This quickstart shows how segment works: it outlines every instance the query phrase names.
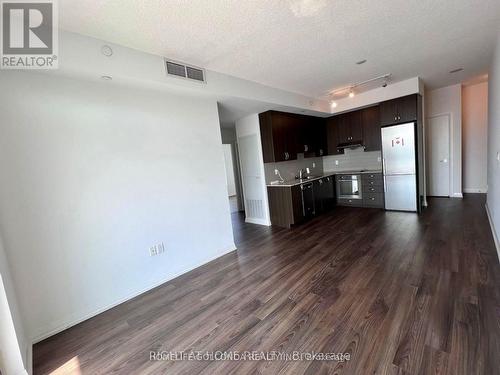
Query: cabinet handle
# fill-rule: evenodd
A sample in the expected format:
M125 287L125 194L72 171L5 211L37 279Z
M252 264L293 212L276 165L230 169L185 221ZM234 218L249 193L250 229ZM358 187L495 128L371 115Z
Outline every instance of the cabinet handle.
M375 183L372 181L369 183L372 185Z
M370 175L370 178L373 178L374 176L375 175Z
M373 201L376 199L373 197L369 198Z

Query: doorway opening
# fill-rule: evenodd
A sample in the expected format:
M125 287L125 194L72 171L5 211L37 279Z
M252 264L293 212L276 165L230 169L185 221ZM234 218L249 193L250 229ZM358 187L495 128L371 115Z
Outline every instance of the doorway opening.
M241 177L239 161L238 145L236 139L236 132L234 126L232 127L225 126L221 128L222 141L226 174L226 179L228 196L230 211L232 215L244 211L243 196L241 181Z

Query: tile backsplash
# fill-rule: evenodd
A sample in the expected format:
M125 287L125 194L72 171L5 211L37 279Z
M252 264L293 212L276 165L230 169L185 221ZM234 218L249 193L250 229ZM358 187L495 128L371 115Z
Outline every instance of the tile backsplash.
M264 165L266 182L268 184L272 181L279 180L279 176L275 176L274 170L278 169L281 175L285 181L293 180L298 173L300 169L310 168L311 175L317 175L323 173L323 157L311 158L304 158L302 154L298 154L297 160L293 160L281 162L271 163L265 163ZM316 165L313 168L313 162Z
M324 171L330 172L331 171L354 170L369 169L367 170L378 169L382 169L381 155L381 151L375 151L365 152L361 147L356 149L347 149L343 151L346 153L339 155L331 155L323 157L323 165ZM338 160L338 165L334 162Z
M327 156L315 158L304 158L302 154L298 154L298 159L294 160L274 163L264 163L266 184L270 184L273 181L279 180L279 176L275 175L274 170L278 169L281 175L286 182L294 179L300 169L310 168L311 174L316 175L326 172L353 170L371 170L382 169L381 152L377 151L366 152L361 148L355 149L346 149L344 154ZM336 165L335 161L338 161L338 165Z

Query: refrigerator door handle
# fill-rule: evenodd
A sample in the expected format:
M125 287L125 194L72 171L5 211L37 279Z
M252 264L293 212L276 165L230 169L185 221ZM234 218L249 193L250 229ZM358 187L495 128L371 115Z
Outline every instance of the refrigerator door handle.
M383 176L383 181L384 189L384 193L386 193L386 175L385 162L385 158L382 158L382 163L383 171L382 169L383 173L382 172Z

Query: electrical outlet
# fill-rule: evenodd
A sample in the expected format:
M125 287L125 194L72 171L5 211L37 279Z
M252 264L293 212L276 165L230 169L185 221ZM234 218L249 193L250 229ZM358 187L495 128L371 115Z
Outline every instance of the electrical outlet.
M150 256L154 256L164 253L165 249L164 244L163 242L160 243L155 245L149 248L149 252Z
M380 162L381 162L381 157L377 157L377 161Z
M274 174L276 175L280 174L279 173L278 169L274 169Z
M312 163L312 168L315 168L316 166L315 162Z
M337 165L339 165L339 161L337 160L335 160L335 165L339 166Z

